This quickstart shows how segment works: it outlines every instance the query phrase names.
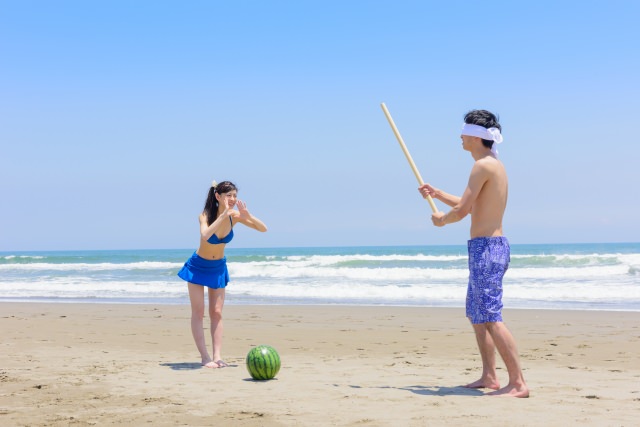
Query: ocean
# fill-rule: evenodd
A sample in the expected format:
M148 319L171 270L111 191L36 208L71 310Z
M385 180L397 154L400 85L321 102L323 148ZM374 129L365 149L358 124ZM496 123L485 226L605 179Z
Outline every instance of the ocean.
M464 307L468 275L466 246L424 246L382 247L277 248L243 249L228 247L226 252L231 281L227 289L226 304L317 304ZM45 251L21 252L0 252L0 301L12 301L171 304L189 304L186 284L175 275L194 249L175 250ZM504 280L504 303L506 308L524 308L640 311L640 243L617 243L613 244L562 244L512 245L511 263Z

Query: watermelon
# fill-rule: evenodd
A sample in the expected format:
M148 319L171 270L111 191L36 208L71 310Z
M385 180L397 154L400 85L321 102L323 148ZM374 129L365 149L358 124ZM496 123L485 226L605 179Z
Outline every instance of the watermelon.
M266 345L261 345L251 349L247 355L246 360L246 364L248 372L254 380L268 380L274 378L279 371L281 364L279 355L273 347Z

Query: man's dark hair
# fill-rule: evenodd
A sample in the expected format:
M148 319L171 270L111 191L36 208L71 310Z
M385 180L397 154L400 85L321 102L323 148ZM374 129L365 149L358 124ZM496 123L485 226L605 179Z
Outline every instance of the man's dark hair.
M464 117L464 122L467 124L472 124L481 126L487 128L497 128L502 131L501 125L499 123L499 118L492 113L486 110L470 110ZM494 141L482 139L483 145L488 148L492 148Z

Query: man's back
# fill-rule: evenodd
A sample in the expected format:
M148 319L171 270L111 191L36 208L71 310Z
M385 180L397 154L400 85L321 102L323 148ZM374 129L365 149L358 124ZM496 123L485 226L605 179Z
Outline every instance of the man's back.
M471 213L471 238L503 236L502 221L506 206L508 194L508 178L503 164L498 160L491 156L486 156L476 161L472 170L469 182L469 186L478 186L480 190L472 206Z

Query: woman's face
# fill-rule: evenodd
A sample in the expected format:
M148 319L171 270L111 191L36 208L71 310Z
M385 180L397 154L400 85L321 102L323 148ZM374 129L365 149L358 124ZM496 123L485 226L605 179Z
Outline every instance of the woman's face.
M225 206L223 204L223 199L227 199L229 209L231 209L236 205L237 199L237 191L235 190L228 191L230 192L220 194L216 193L216 198L221 206Z

